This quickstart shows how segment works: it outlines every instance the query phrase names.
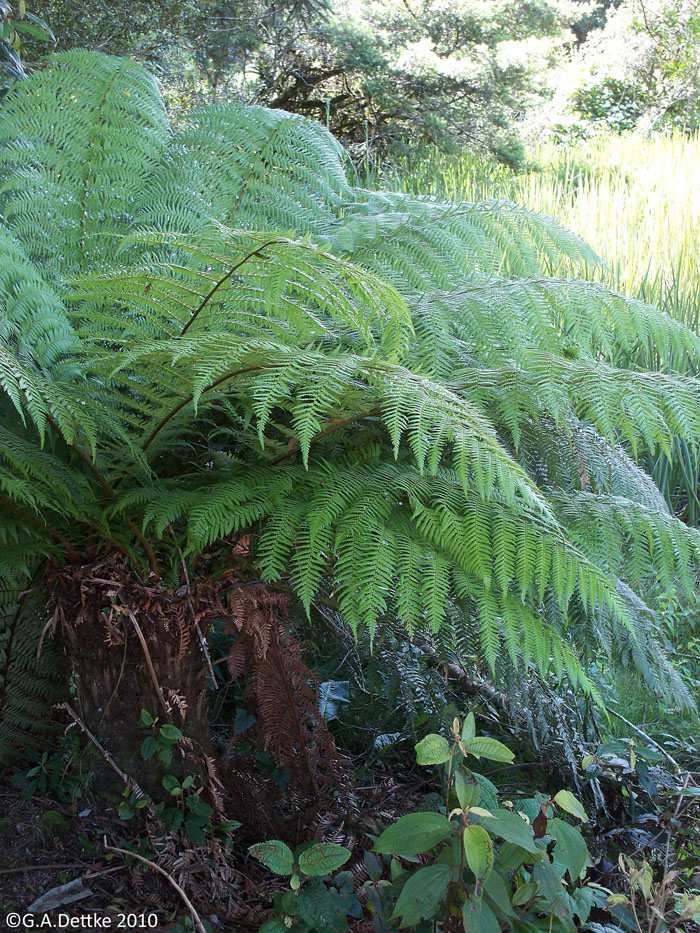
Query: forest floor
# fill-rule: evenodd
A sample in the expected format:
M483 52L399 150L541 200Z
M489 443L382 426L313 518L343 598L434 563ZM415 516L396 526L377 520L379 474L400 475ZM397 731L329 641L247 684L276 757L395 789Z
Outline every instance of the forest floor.
M95 813L86 801L81 801L81 811L74 805L44 798L21 799L20 793L7 785L0 789L1 812L5 815L0 818L0 903L5 910L24 914L35 900L52 889L80 879L92 894L78 901L60 906L59 911L71 917L113 914L116 920L118 913L156 913L165 921L177 905L175 892L167 890L168 885L165 879L146 877L140 867L107 862L102 840L106 833L112 834L113 828L107 814Z
M71 801L60 801L55 795L25 798L11 782L0 777L0 931L13 929L8 919L12 913L28 920L20 930L32 926L27 910L40 898L56 896L56 888L72 883L81 898L67 903L59 896L54 906L37 905L33 926L38 929L130 929L182 933L193 930L182 895L185 891L213 933L257 933L264 921L275 915L271 904L276 893L289 889L287 879L273 875L247 853L248 840L235 831L233 847L226 849L184 848L173 836L155 837L144 819L121 820L115 804L90 787ZM429 787L408 774L386 775L370 786L357 789L355 818L335 824L334 840L348 845L354 854L348 865L354 873L357 892L367 878L362 855L378 825L393 821L400 813L415 810ZM589 848L596 864L594 879L613 890L623 890L614 862L605 862L602 839L588 838ZM133 849L154 860L154 838L159 849L158 863L167 868L167 878L151 867L108 848ZM351 921L351 933L373 933L372 921ZM679 926L686 933L700 933L698 925ZM45 926L42 914L49 917L52 927ZM173 882L182 885L179 893Z
M126 928L165 931L185 920L188 912L178 894L166 879L146 865L105 852L105 839L120 847L137 841L128 825L115 819L113 809L83 798L76 804L39 797L25 799L9 784L0 786L0 888L0 906L6 914L13 911L23 916L34 901L61 885L80 881L90 893L76 901L58 905L47 913L59 929L58 922L68 924L64 918L92 918L82 921L84 928L97 928L94 918L110 917L112 929ZM246 878L242 876L240 867L236 869L237 881L232 887L233 899L226 912L237 915L229 921L222 920L214 929L233 933L257 930L265 916L263 904L271 902L275 886L266 870L246 857ZM199 887L203 890L210 867L204 862L200 868ZM191 878L198 874L195 866L188 866ZM197 906L201 911L202 899L197 897ZM129 922L129 916L143 919ZM212 913L218 905L212 900Z
M33 926L40 929L147 929L177 933L191 930L188 909L170 881L145 864L108 851L108 845L145 852L152 858L156 857L144 847L143 823L120 820L114 807L90 791L69 803L38 795L27 799L7 780L0 781L0 930L11 929L6 919L13 912L24 918L37 899L58 894L57 904L46 912L54 926L40 926L45 907L38 905ZM165 859L172 880L179 879L202 919L210 922L215 933L252 933L274 914L272 903L274 895L289 888L286 879L275 877L248 854L246 844L234 844L234 848L211 859L202 849L179 852L170 847ZM416 802L391 780L378 789L382 814L386 807L395 812ZM73 882L83 896L67 904L55 889ZM366 920L350 923L353 933L372 933L372 923ZM96 921L111 918L106 928ZM361 860L354 871L364 874Z

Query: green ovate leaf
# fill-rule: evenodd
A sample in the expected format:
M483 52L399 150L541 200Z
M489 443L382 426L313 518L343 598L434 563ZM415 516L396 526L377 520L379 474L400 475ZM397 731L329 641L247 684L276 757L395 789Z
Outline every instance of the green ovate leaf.
M559 807L580 820L584 823L588 821L588 816L582 805L574 795L569 790L561 790L553 797L554 801Z
M512 904L515 906L521 906L526 904L537 894L537 886L535 882L530 881L518 887L518 888L513 895L512 900Z
M476 726L474 713L470 712L466 717L463 726L461 736L463 742L471 740L476 736Z
M191 841L197 846L204 846L206 841L201 823L195 819L189 818L184 820L184 827L187 834Z
M274 918L265 922L259 929L259 933L288 933L288 928L281 919Z
M377 853L402 856L409 856L422 854L450 836L453 830L450 822L443 814L432 812L421 812L406 815L390 826L382 833L374 845L373 850Z
M497 919L494 913L489 906L482 901L480 902L471 900L464 903L462 914L465 933L500 933L500 927Z
M476 879L478 893L480 893L483 883L493 868L494 860L493 844L489 835L480 825L475 824L465 827L463 838L464 849L467 862Z
M183 733L174 725L168 723L161 726L159 731L160 737L163 741L173 744L179 742L183 737Z
M294 859L292 851L285 843L278 840L272 840L267 842L259 843L249 847L249 852L269 869L277 874L284 875L292 875L294 868Z
M340 868L351 857L351 852L345 847L332 843L319 843L304 851L299 858L299 869L304 873L311 876L320 876L332 873Z
M499 871L495 870L490 872L484 884L484 897L488 900L489 904L500 919L507 919L516 915L511 905L510 892L510 883L505 881Z
M585 865L588 854L586 844L580 832L573 826L557 818L552 818L548 823L547 831L556 841L553 853L553 861L568 871L573 882L578 879Z
M147 727L153 725L154 719L152 715L146 710L142 708L140 716L140 720L141 724Z
M539 854L542 850L536 846L532 829L518 814L502 809L498 809L491 818L484 818L482 824L487 831L519 847L532 854Z
M302 929L325 931L332 933L338 933L347 929L346 915L348 907L348 899L344 894L332 887L328 887L322 882L317 879L312 879L301 891L295 905L299 911L300 918L306 925Z
M166 774L162 780L162 785L167 792L173 795L179 794L181 789L179 782L174 775Z
M515 756L505 745L497 740L486 737L480 736L471 739L463 743L465 748L468 753L477 757L482 757L490 760L509 763L513 761Z
M441 909L450 881L450 869L447 865L437 864L418 869L408 880L403 887L391 919L401 919L400 928L405 928L416 924L423 919L435 919Z
M572 901L575 906L575 911L579 918L581 924L585 924L589 917L592 908L597 902L600 906L605 900L605 896L602 891L589 885L574 889L571 897Z
M525 863L529 863L533 861L533 856L527 850L516 844L508 842L502 842L499 848L496 860L496 866L500 872L505 873L516 870Z
M480 787L480 792L478 804L491 812L498 810L498 791L494 784L486 777L473 771L473 775Z
M442 764L449 760L450 756L450 748L449 744L445 738L436 734L429 734L415 745L416 760L419 765L437 765Z
M532 877L537 886L538 892L538 904L543 901L548 912L562 919L569 918L574 914L575 906L566 889L557 867L548 861L540 861L534 867Z
M454 789L460 805L463 811L476 804L479 799L481 792L481 788L477 780L471 772L460 769L454 773Z

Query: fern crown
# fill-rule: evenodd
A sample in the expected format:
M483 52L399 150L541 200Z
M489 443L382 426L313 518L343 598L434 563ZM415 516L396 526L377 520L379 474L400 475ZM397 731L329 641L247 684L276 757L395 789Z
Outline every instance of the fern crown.
M135 563L166 575L238 535L250 534L258 573L266 580L292 589L308 612L317 596L331 591L347 623L372 630L391 613L409 631L438 629L456 610L473 621L486 662L552 668L590 694L596 689L581 661L583 645L595 645L617 663L636 665L654 690L681 689L656 642L655 582L692 590L700 538L677 520L635 458L642 449L666 451L700 436L700 383L681 374L699 338L656 309L583 280L547 276L551 262L566 256L573 270L597 261L590 248L551 219L506 202L455 204L358 187L343 148L319 124L283 112L232 104L211 107L170 128L155 80L136 63L85 52L62 54L6 97L0 127L0 567L6 593L0 625L0 686L12 676L8 640L32 608L19 595L47 561L83 560L89 548L120 549Z

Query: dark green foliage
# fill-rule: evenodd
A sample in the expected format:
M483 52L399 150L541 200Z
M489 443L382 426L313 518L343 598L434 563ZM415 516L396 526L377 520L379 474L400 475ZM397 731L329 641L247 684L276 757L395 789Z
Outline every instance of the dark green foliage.
M618 132L624 132L635 128L648 103L640 90L633 86L612 78L607 78L597 86L577 89L571 98L574 111L584 120L590 123L603 125Z
M166 75L168 82L183 90L194 73L215 89L229 79L232 72L238 72L243 64L268 44L272 36L286 37L328 12L325 0L154 0L135 0L129 6L129 14L106 0L93 0L88 4L77 4L67 0L31 0L31 9L45 17L54 27L58 51L80 48L99 48L114 55L135 56ZM174 74L178 67L186 74Z
M571 127L572 136L583 135L600 126L621 132L637 128L644 132L677 130L694 134L700 124L700 57L697 52L700 33L700 8L695 0L645 0L641 3L631 1L610 5L602 30L583 47L573 72L569 97L570 107L582 117L584 122Z
M586 41L590 33L604 26L610 12L620 6L623 0L596 0L592 4L584 0L574 0L584 11L574 22L572 28L579 43Z
M574 40L570 29L578 14L566 0L495 0L488 4L472 0L444 3L426 0L411 3L349 2L342 0L161 0L132 2L128 17L103 0L83 6L61 0L34 0L34 7L55 27L58 50L89 48L137 58L161 75L169 101L180 111L195 101L238 98L320 119L359 154L403 147L404 141L491 148L508 164L520 164L524 152L513 127L522 110L544 92L543 74Z
M25 2L15 4L9 0L0 0L0 100L14 80L20 80L26 76L26 70L23 62L26 52L25 44L36 45L37 40L42 45L55 38L44 21L33 12L29 11Z
M62 686L60 658L56 642L45 632L47 621L42 593L34 591L21 595L15 590L6 590L0 597L0 764L12 758L25 759L29 753L40 747L51 733L50 704L58 700ZM5 560L20 559L20 553L4 555ZM31 587L33 581L26 576L22 589ZM58 774L63 770L63 760L58 761Z
M368 878L363 887L367 908L379 933L397 928L426 933L461 916L466 933L498 933L500 928L572 933L588 920L592 907L602 908L606 902L606 891L581 879L591 858L580 830L568 821L571 817L584 824L589 819L580 802L566 789L551 796L540 793L518 801L517 813L509 800L499 807L498 791L487 778L468 769L473 758L512 762L513 755L503 744L489 737L475 735L475 716L470 713L463 722L456 718L452 725L452 743L438 733L426 736L415 746L417 764L425 766L442 765L443 797L436 810L411 812L386 827L363 857ZM280 933L286 928L301 930L347 930L347 913L354 916L351 875L343 871L331 880L306 875L332 875L352 853L340 846L321 843L294 854L284 843L274 840L251 846L251 853L277 875L289 876L291 890L275 898L275 917L262 926L261 933ZM309 871L304 859L319 867L317 871Z
M332 843L303 844L293 852L283 841L273 840L250 846L250 853L275 874L289 877L291 890L275 896L274 902L276 917L261 925L261 933L277 933L292 927L300 933L328 930L334 933L344 933L348 928L348 916L360 917L363 912L353 890L353 874L349 871L341 871L330 881L329 876L338 871L352 855L345 847Z

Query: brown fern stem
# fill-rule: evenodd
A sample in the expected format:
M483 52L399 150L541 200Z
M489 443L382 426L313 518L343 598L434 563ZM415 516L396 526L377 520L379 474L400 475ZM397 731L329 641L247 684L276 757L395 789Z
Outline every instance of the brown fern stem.
M215 284L192 314L190 318L184 326L181 332L180 337L184 336L217 291L233 276L235 272L251 259L258 255L266 248L281 241L277 238L266 242L250 253L237 263Z
M127 527L141 544L147 555L150 568L156 578L160 579L162 575L159 562L155 550L149 540L141 532L131 518L124 516L124 522Z
M291 687L289 678L285 676L285 672L277 632L270 640L270 649L280 672L283 688L288 700L289 708L292 712L299 739L300 747L303 754L310 782L317 800L320 799L320 793L314 769L312 765L308 747L305 740L305 736L298 709Z
M194 394L191 394L186 397L159 422L152 431L150 435L142 445L142 450L146 451L158 435L171 420L183 409L194 400ZM263 366L251 366L228 373L216 380L200 393L203 395L208 392L217 387L226 381L240 375L261 370Z
M338 430L358 421L364 420L370 417L375 417L381 414L381 410L379 407L351 416L345 419L334 422L332 426L318 433L311 439L310 444L313 444ZM284 454L275 459L270 461L270 465L277 465L295 454L299 452L300 447L296 446Z
M154 549L129 516L123 516L124 523L141 545L147 555L150 567L155 576L160 578L161 574L158 560ZM96 479L106 495L112 502L116 501L116 495L113 489L85 451L76 444L71 442L70 447L87 467ZM51 415L47 415L47 423L65 440L59 427ZM105 537L100 531L101 537Z
M66 551L71 561L79 561L79 555L74 546L67 536L44 519L39 518L15 503L0 493L0 501L21 520L40 528L45 531L58 542L62 544Z
M109 498L113 500L115 497L113 491L104 477L87 453L75 443L69 443L68 445L88 468ZM64 442L65 438L59 426L50 414L47 413L46 418L47 422L61 438Z

